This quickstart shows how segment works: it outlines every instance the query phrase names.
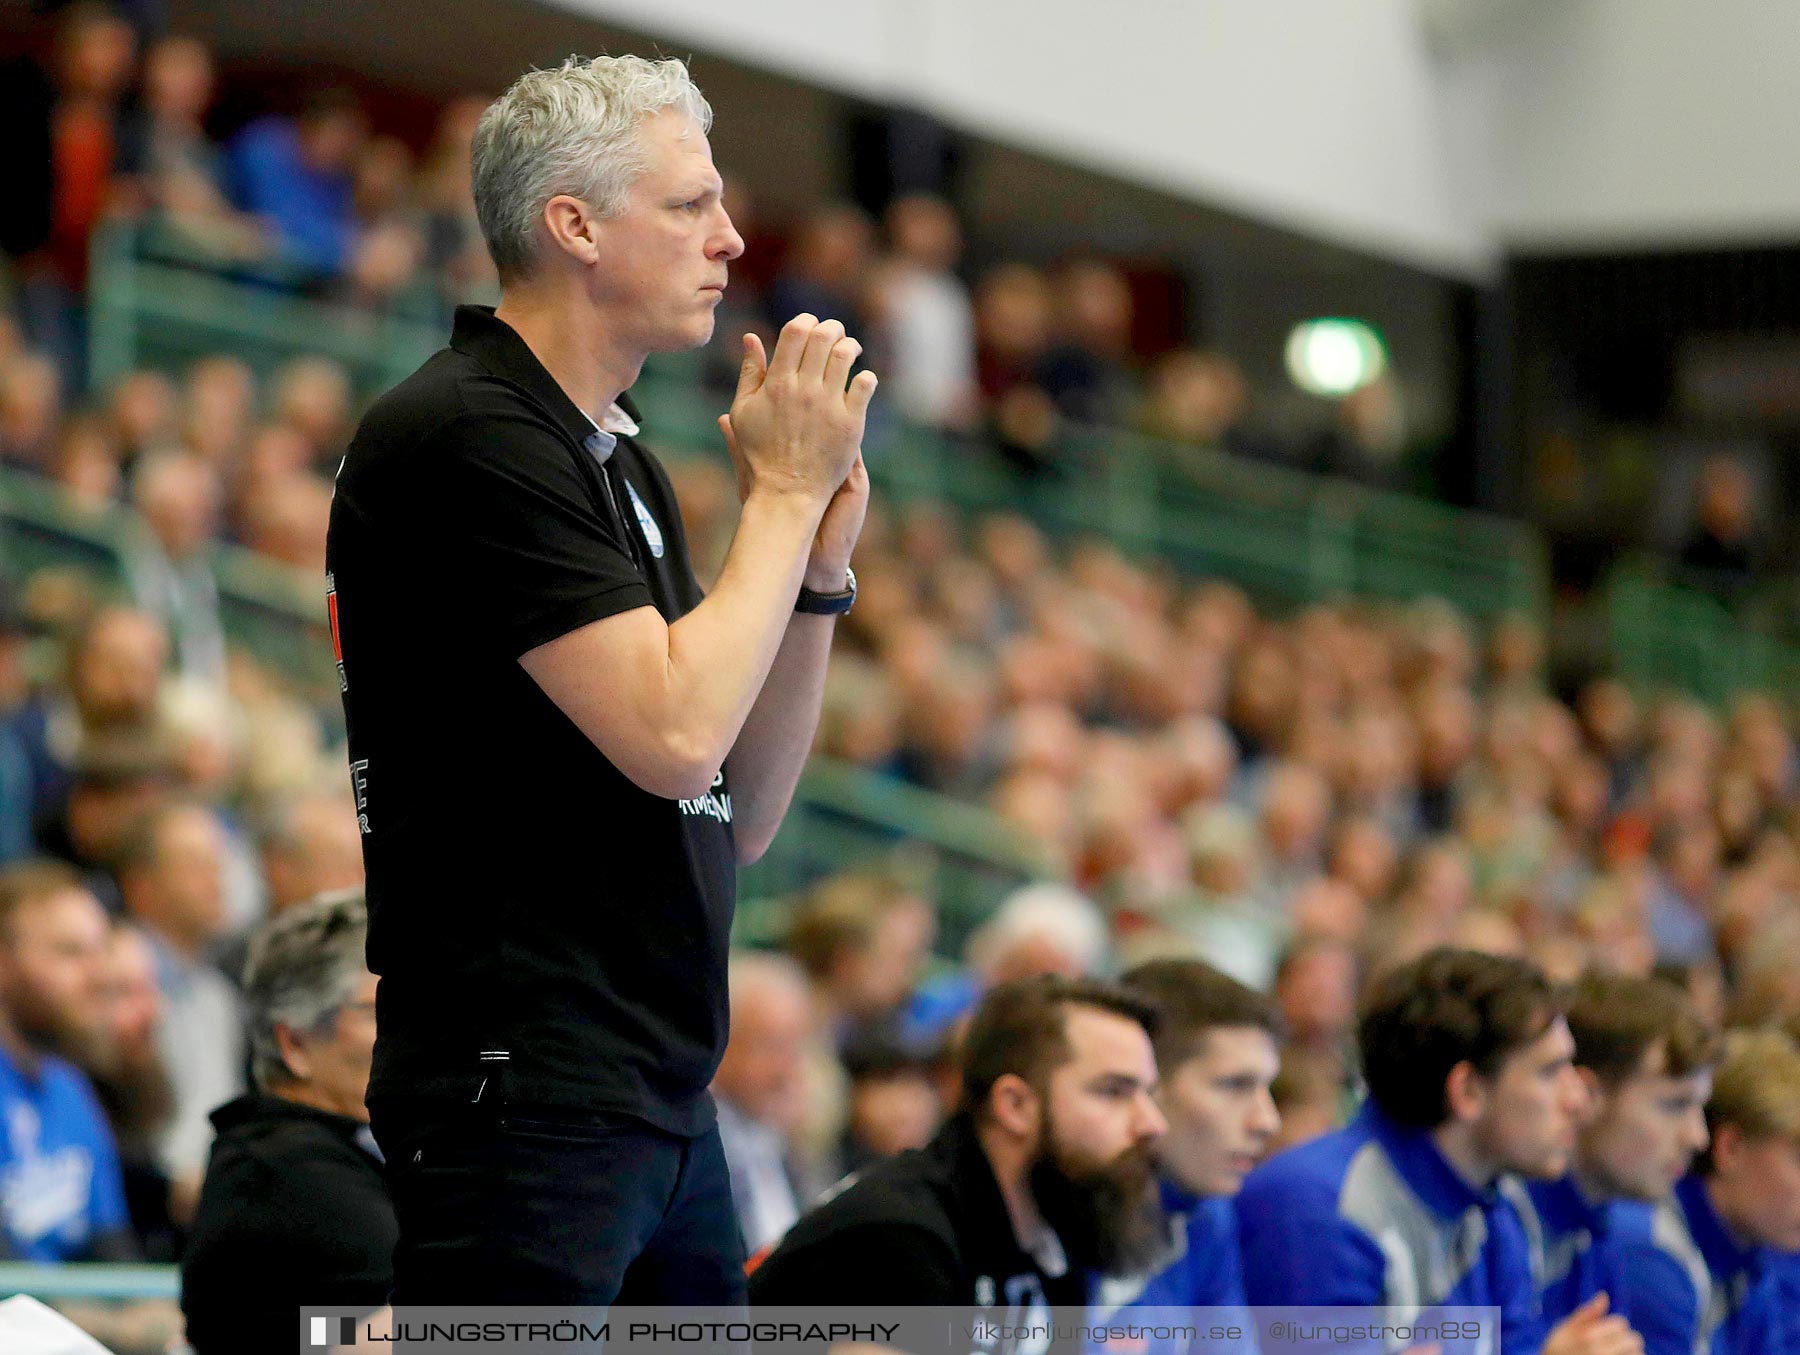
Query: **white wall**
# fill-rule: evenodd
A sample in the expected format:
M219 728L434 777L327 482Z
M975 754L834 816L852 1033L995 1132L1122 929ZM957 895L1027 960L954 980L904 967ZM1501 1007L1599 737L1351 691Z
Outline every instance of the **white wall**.
M565 7L668 36L672 52L684 41L848 91L919 105L964 128L1456 275L1484 272L1495 256L1489 233L1471 211L1467 167L1443 146L1446 105L1412 0L1114 0L1102 7L1078 0L785 0L554 0Z
M555 0L551 2L705 48L841 90L917 104L964 128L1400 260L1467 277L1487 274L1503 247L1556 248L1800 239L1800 177L1791 167L1800 138L1800 4L1793 0L1228 0L756 0Z
M1511 245L1584 246L1791 242L1800 237L1800 176L1793 167L1800 142L1800 89L1795 62L1800 50L1800 5L1787 0L1564 0L1533 6L1529 20L1496 37L1481 63L1506 92L1495 103L1488 209L1498 234Z

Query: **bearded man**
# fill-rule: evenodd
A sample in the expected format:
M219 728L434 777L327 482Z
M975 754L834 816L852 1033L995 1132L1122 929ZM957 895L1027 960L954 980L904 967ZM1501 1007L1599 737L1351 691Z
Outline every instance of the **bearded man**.
M1043 1327L1053 1306L1081 1309L1095 1276L1139 1271L1157 1255L1166 1233L1157 1200L1151 1146L1167 1128L1155 1101L1154 1008L1116 985L1041 975L1000 985L986 994L963 1041L961 1098L956 1113L928 1146L878 1163L797 1223L750 1279L752 1305L948 1306L1013 1317L1021 1327Z

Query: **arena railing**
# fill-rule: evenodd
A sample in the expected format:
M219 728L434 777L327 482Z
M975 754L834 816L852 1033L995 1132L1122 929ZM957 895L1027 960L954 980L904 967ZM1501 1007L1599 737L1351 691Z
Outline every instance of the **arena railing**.
M816 756L810 761L781 832L766 858L741 871L736 936L744 944L777 944L786 929L788 902L800 891L827 875L850 869L878 871L897 878L934 903L938 917L938 948L943 954L958 955L968 935L1009 892L1025 884L1058 877L1061 872L1042 844L984 808L926 791L850 764Z
M1546 611L1547 563L1540 535L1523 524L1203 449L1178 447L1124 431L1064 430L1045 473L1024 477L979 443L883 421L870 434L869 473L891 501L943 503L965 513L1020 509L1062 537L1093 535L1191 574L1232 579L1275 608L1339 596L1443 598L1478 618L1514 611L1541 617ZM300 294L298 280L267 267L225 268L165 233L115 226L96 240L91 301L92 370L101 390L137 365L169 366L213 351L230 351L263 373L302 353L325 353L343 363L364 393L396 380L442 343L444 306L435 299L417 297L378 315ZM1603 594L1607 657L1621 673L1643 682L1676 685L1716 699L1744 686L1783 683L1795 670L1800 641L1781 628L1749 624L1711 599L1634 564L1617 572ZM318 678L317 613L310 590L295 609L287 584L252 561L231 565L227 618L246 643ZM657 446L670 454L723 456L713 421L719 399L701 394L695 361L672 359L649 365L637 389Z
M980 808L938 796L849 765L814 758L796 794L789 825L765 859L745 872L739 929L748 940L768 940L784 926L782 899L832 871L858 865L896 872L941 903L946 941L957 939L1008 890L1054 873L1032 843ZM229 640L265 663L320 715L329 733L341 734L341 712L320 579L227 545L214 550L223 621ZM121 590L133 534L140 530L135 515L119 506L91 514L73 509L55 485L24 472L0 469L0 569L20 579L46 569L72 572L102 594Z
M312 284L292 268L273 261L226 265L173 232L150 225L116 224L97 232L91 256L88 302L90 384L104 392L138 366L173 370L201 357L222 352L241 359L264 379L283 362L300 355L325 355L344 365L358 391L375 392L402 379L443 342L435 301L413 293L385 311L347 305L311 294Z
M1638 687L1685 690L1721 706L1746 691L1790 693L1800 688L1800 645L1784 633L1774 609L1780 603L1766 595L1747 595L1734 605L1672 578L1658 561L1637 557L1616 567L1606 579L1602 599L1608 648L1619 675Z
M1274 608L1339 596L1442 597L1475 616L1544 611L1545 571L1540 538L1522 525L1304 473L1163 443L1124 431L1065 429L1049 471L1024 477L982 444L881 421L868 439L870 475L890 501L942 503L962 512L1023 511L1061 537L1095 536L1188 573L1234 579ZM397 380L443 342L443 305L418 296L379 315L305 295L302 280L265 265L225 267L165 234L123 225L102 232L96 241L90 297L90 366L95 389L103 391L136 367L171 368L216 351L231 353L265 376L293 357L322 353L342 363L365 395ZM845 863L884 863L921 877L946 904L947 933L963 930L1008 888L1049 872L991 819L968 807L850 769L818 764L803 783L794 812L807 831L784 833L770 857L746 874L745 932L765 934L780 924L770 901ZM226 546L217 555L226 632L235 642L278 668L329 722L339 718L319 581ZM72 511L52 486L17 473L0 477L0 502L14 568L73 564L116 583L134 525L122 509L88 515ZM656 447L675 456L724 456L714 422L718 400L704 395L692 358L653 363L636 388Z
M259 659L329 720L337 719L337 685L324 604L324 580L234 546L221 544L212 553L219 588L222 622L229 640ZM135 513L120 506L86 512L72 505L56 484L16 469L0 469L0 568L14 578L26 578L43 569L73 571L104 593L122 590L133 537L142 530Z
M984 443L883 419L870 431L868 466L877 488L892 500L937 502L967 513L1021 510L1060 537L1092 535L1190 574L1227 577L1277 608L1347 595L1399 599L1441 597L1480 619L1511 611L1541 617L1546 608L1546 557L1541 538L1529 525L1205 449L1182 447L1122 430L1069 427L1059 433L1039 474L1018 473ZM410 371L443 342L445 303L419 294L379 314L307 296L267 265L224 268L165 233L125 225L102 232L96 243L90 299L91 369L102 390L137 366L170 367L210 352L229 351L265 374L292 356L319 352L342 362L362 392L374 392ZM718 400L699 389L696 362L677 358L651 362L634 390L657 449L678 455L724 456L715 424Z
M179 1273L174 1265L74 1263L56 1265L18 1262L0 1262L0 1298L23 1294L47 1301L59 1300L116 1302L150 1299L175 1299L179 1292Z
M1547 555L1539 533L1515 521L1196 447L1181 447L1123 429L1065 426L1047 452L1041 472L1021 472L981 441L884 420L865 439L870 480L889 502L943 504L966 517L1001 511L1021 512L1056 537L1106 539L1134 557L1173 567L1189 577L1215 577L1237 582L1273 611L1344 596L1400 600L1441 597L1475 618L1490 619L1509 611L1540 618L1547 608ZM675 363L648 364L633 393L671 449L721 456L715 423L717 400L697 399L695 380Z

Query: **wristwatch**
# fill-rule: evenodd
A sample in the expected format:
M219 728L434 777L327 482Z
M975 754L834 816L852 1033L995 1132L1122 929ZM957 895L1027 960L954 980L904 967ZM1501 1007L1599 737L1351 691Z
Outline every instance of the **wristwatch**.
M817 592L801 585L795 605L795 611L802 614L835 616L847 613L853 605L856 597L857 583L853 570L846 566L846 587L841 592L827 593Z

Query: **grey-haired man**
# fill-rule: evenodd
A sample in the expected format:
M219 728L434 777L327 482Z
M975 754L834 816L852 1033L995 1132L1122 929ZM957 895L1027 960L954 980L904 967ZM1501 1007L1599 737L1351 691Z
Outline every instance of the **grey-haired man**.
M690 567L675 496L660 464L634 441L639 414L625 395L647 355L704 344L741 240L726 214L705 134L711 113L680 62L617 57L528 73L484 114L473 141L473 195L503 289L498 311L459 309L451 345L371 408L339 473L328 542L329 584L371 904L370 967L381 976L371 1109L400 1214L395 1303L733 1303L743 1296L742 1251L707 1087L724 1045L734 866L764 852L784 815L816 725L833 623L854 595L848 564L868 500L859 447L874 377L850 375L861 348L836 321L797 316L770 354L747 337L739 391L721 427L736 464L743 512L717 584L704 595Z

